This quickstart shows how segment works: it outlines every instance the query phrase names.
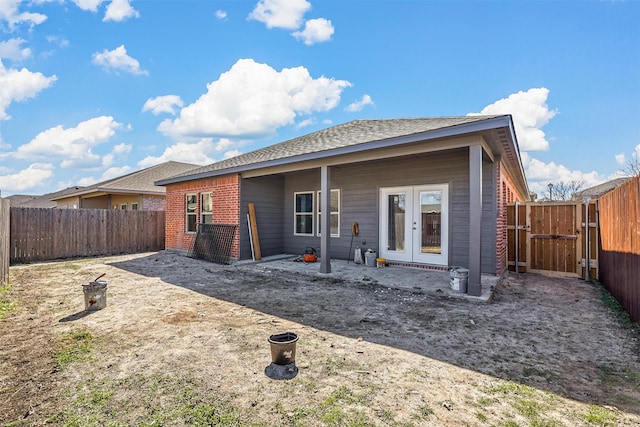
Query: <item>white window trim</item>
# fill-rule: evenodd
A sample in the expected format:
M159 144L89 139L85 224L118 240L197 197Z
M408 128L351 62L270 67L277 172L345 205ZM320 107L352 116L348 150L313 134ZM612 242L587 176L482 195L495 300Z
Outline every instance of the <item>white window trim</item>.
M340 224L341 198L341 194L340 189L331 189L330 192L332 193L336 192L338 195L338 211L331 211L329 215L337 215L338 219L338 234L330 234L330 237L340 237ZM320 199L321 191L316 191L316 200L318 200L318 208L316 214L317 222L318 226L316 228L317 232L316 234L319 238L321 235L320 229L321 219Z
M315 212L315 191L301 191L299 192L294 192L294 219L293 224L294 230L294 236L314 236L314 232L315 226L314 222ZM311 200L312 205L311 212L297 212L296 210L297 202L296 204L298 194L311 194L312 202ZM311 233L298 233L296 229L297 220L296 222L297 217L302 215L307 215L311 216L312 225L311 228L312 228Z
M125 203L123 204L121 204L120 207L121 210L127 210L127 204Z
M200 223L204 223L203 217L208 216L211 218L211 222L213 222L213 193L211 192L202 192L204 193L200 193ZM211 196L211 211L204 211L204 203L203 196L208 194Z
M198 216L197 205L196 208L193 212L189 212L188 209L187 198L191 196L195 196L196 202L197 204L198 202L198 194L196 193L188 193L190 194L185 194L185 212L184 210L185 216L185 233L188 234L195 234L197 231ZM189 216L195 216L196 220L195 222L196 226L196 230L190 231L188 230L189 222L188 220Z
M135 210L139 210L139 204L137 203L132 203L131 206L131 210ZM134 209L134 205L137 208L135 209Z

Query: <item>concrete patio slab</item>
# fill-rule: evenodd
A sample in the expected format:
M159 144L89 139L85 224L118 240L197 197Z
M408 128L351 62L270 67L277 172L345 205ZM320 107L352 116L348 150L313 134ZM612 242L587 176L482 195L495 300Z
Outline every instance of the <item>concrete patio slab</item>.
M333 277L344 280L373 284L390 288L404 289L423 293L462 299L477 302L490 302L499 277L491 275L482 275L482 296L473 296L453 290L450 285L450 275L448 271L431 270L420 268L389 266L383 268L371 267L344 260L331 260L331 273L325 274L319 272L320 262L310 263L296 261L300 257L293 255L279 255L264 258L260 261L240 261L233 265L242 268L250 268L262 271L276 270L293 272L310 276L325 277Z

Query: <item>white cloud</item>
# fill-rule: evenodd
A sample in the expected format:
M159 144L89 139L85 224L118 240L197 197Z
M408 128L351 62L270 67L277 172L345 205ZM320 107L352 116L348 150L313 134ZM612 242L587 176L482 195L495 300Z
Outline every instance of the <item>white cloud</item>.
M303 120L298 123L296 127L299 129L312 125L316 123L316 120L312 118L308 118L304 120Z
M120 167L112 167L107 169L98 180L97 182L101 182L120 177L127 174L131 173L133 171L131 167L127 166Z
M84 177L78 180L76 184L76 185L81 186L90 186L95 184L99 182L95 177L89 176L88 177Z
M499 100L485 107L479 114L482 115L488 115L511 114L513 117L514 125L520 150L527 151L545 151L549 149L549 144L544 133L541 128L545 125L557 114L557 110L549 110L546 103L549 92L548 88L532 88L525 92L521 91ZM478 115L478 113L471 113L468 115Z
M230 70L222 74L218 80L207 85L207 92L196 101L181 110L178 118L174 120L167 119L158 126L158 130L168 135L181 136L243 137L255 137L273 134L277 128L293 123L298 114L308 114L318 111L328 111L338 106L343 88L351 86L350 82L326 77L312 78L305 67L286 68L278 72L266 64L260 64L251 59L239 59Z
M98 8L102 3L106 1L107 0L73 0L74 3L81 9L86 11L97 12Z
M92 56L92 63L102 67L107 71L112 71L116 72L121 71L137 75L148 75L148 72L140 69L140 65L138 61L128 55L125 46L122 45L111 51L104 49L102 53L95 52Z
M260 0L255 7L248 18L253 19L266 24L267 28L298 29L302 23L304 14L311 9L311 4L305 0Z
M132 146L128 144L121 143L113 147L111 153L107 154L102 157L102 167L107 168L112 165L116 158L116 157L121 156L124 154L128 154L131 150Z
M304 45L312 45L316 43L328 41L334 33L334 28L330 20L322 18L317 18L306 21L304 30L293 32L292 35L296 38L304 41Z
M230 158L235 157L243 153L236 149L234 150L228 151L224 153L223 159L225 160Z
M552 162L547 163L531 157L528 153L521 153L522 162L528 182L530 190L536 192L540 197L544 197L548 190L547 185L550 183L577 181L583 181L585 184L583 188L588 188L604 182L607 178L595 171L585 172L570 169L563 165Z
M0 175L0 190L5 190L11 192L20 192L48 184L53 177L53 165L48 163L33 163L25 169L13 174Z
M234 145L234 141L230 139L226 138L221 138L214 146L214 151L217 152L223 152L225 151L233 145Z
M169 161L177 161L195 164L204 165L215 162L211 156L217 151L217 144L210 138L203 138L195 142L178 142L166 148L164 152L159 156L149 156L138 162L138 166L145 168ZM225 140L224 145L228 144L228 140Z
M626 157L624 153L619 153L621 154L616 154L615 157L616 162L620 165L624 165L626 161Z
M30 57L31 55L31 48L22 48L22 44L26 42L24 39L18 38L0 42L0 59L9 59L15 61L21 61Z
M149 98L145 103L142 110L143 112L150 111L155 115L162 113L168 113L174 115L176 114L176 107L182 108L184 104L182 100L179 96L175 95L167 95L165 96L159 96L155 98Z
M365 94L360 100L353 103L349 105L345 108L345 111L350 112L356 112L360 111L367 105L374 105L374 101L373 103L371 96Z
M0 120L7 120L11 117L6 114L6 110L13 101L22 101L34 97L42 90L52 85L57 79L56 75L48 77L38 72L32 72L24 68L19 70L15 69L6 69L0 59Z
M122 143L115 146L114 147L112 151L113 153L118 155L127 154L131 152L132 146L133 145L127 144Z
M227 12L222 10L217 10L215 13L215 17L219 20L226 20L227 16Z
M92 148L109 140L121 125L109 116L101 116L80 123L75 127L66 129L61 126L54 127L40 133L30 142L19 147L13 156L20 159L49 159L54 158L62 160L61 167L66 168L85 168L98 167L102 165L102 160L100 156L92 152Z
M65 47L69 46L69 41L65 38L53 35L46 36L46 40L50 43L54 44L60 47Z
M137 18L140 16L138 11L135 10L130 4L130 0L112 0L111 3L107 7L103 21L111 21L120 22L125 20L129 18Z
M5 21L9 24L9 30L13 30L16 24L25 23L31 27L42 23L47 19L46 15L38 13L24 12L19 11L22 0L0 0L0 22Z

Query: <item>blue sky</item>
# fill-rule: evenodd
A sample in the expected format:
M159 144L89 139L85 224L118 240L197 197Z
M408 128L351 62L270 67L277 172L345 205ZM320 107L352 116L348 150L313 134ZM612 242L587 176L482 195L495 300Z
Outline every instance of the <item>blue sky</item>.
M88 185L169 160L206 164L354 119L444 116L462 116L473 113L512 114L531 191L544 192L548 182L584 180L588 187L614 177L640 149L640 1L515 1L207 0L0 0L0 194L42 194L75 185Z

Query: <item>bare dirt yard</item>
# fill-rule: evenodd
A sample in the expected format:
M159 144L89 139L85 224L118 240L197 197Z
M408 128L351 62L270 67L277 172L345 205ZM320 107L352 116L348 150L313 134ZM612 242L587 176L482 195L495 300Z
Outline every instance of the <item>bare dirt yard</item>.
M492 303L474 303L462 299L430 295L415 290L239 266L221 266L164 252L15 266L10 269L10 283L0 294L0 426L60 425L69 426L186 425L267 426L640 426L640 391L639 328L606 304L599 285L571 279L555 279L532 275L510 275L497 285ZM264 374L271 361L268 336L290 330L301 337L296 345L297 376L289 380L273 380ZM100 311L85 312L82 285L103 273L108 283L108 306Z

